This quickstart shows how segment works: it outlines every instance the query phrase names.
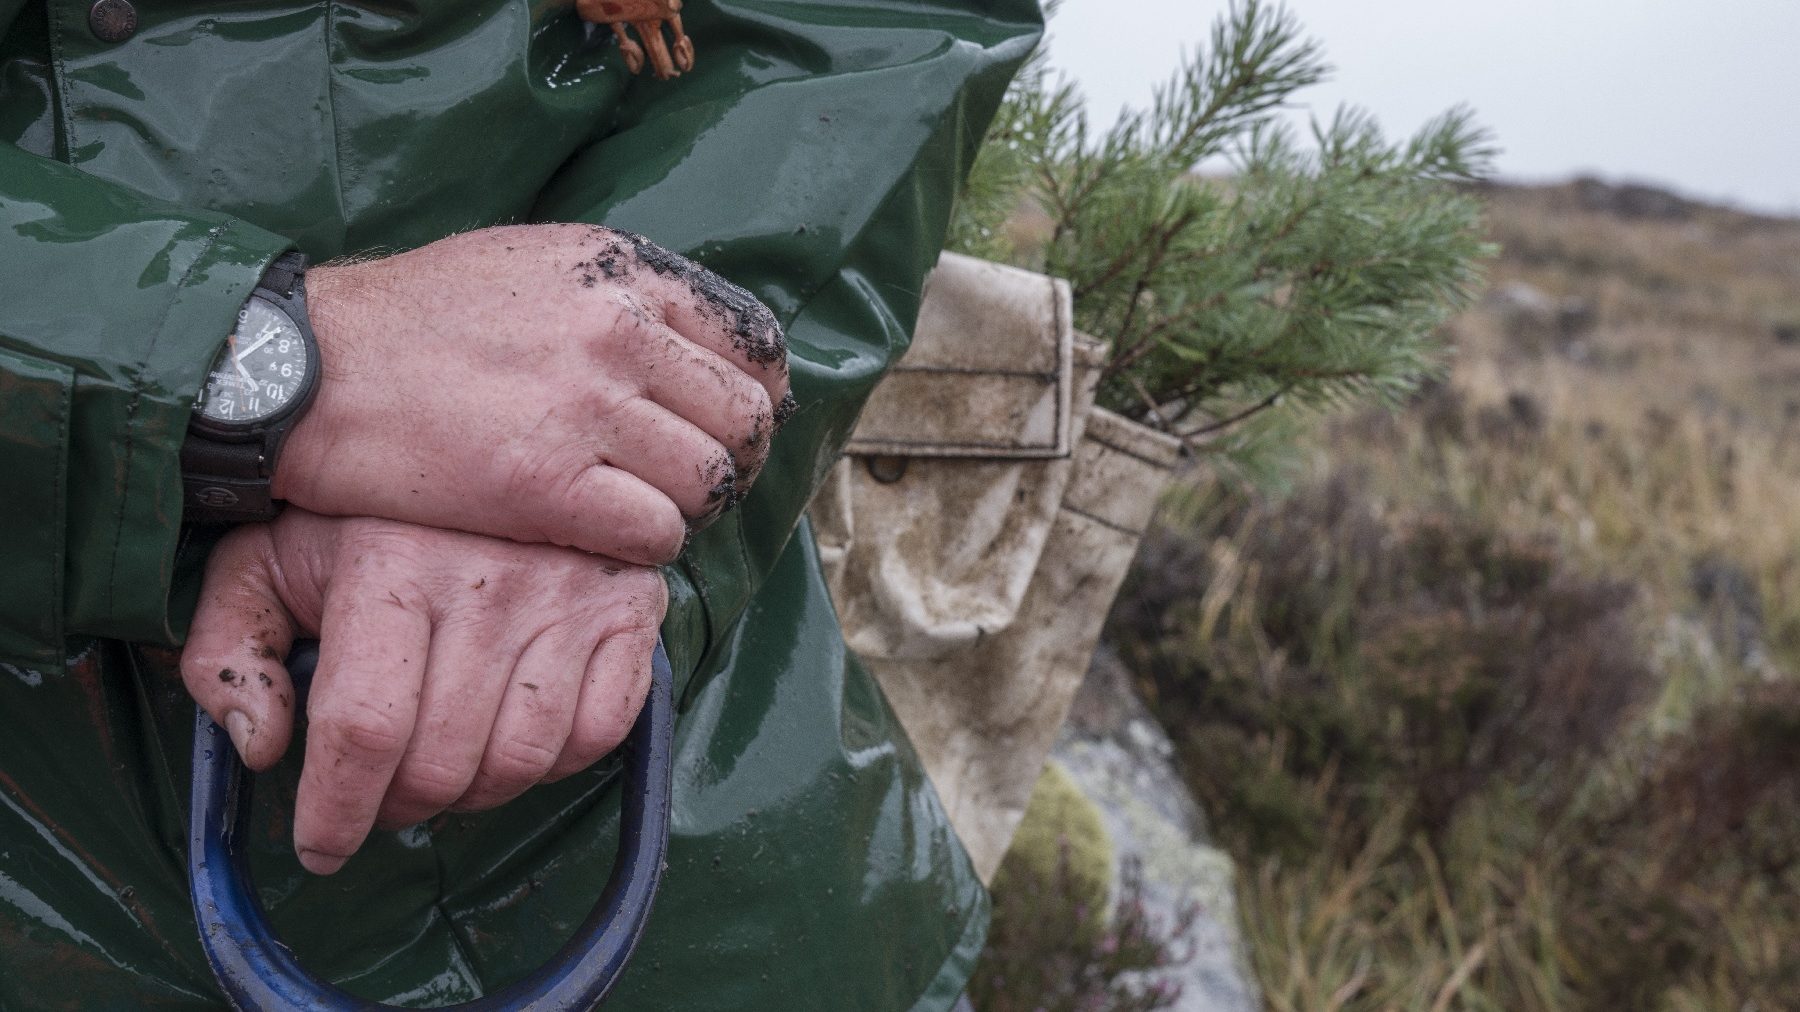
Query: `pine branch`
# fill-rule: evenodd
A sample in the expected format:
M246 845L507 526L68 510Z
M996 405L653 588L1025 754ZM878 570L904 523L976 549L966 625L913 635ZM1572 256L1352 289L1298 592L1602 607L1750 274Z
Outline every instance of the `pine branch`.
M1234 427L1243 422L1276 406L1289 391L1292 386L1284 386L1251 406L1235 414L1210 424L1178 434L1185 441L1191 441L1204 436L1214 434Z
M1214 26L1207 45L1182 62L1145 113L1130 113L1105 132L1093 131L1072 85L1051 79L1040 57L1010 92L994 138L982 152L952 235L969 250L998 250L1011 261L1070 279L1078 327L1112 345L1098 395L1105 406L1235 457L1276 440L1284 405L1313 409L1366 398L1391 399L1437 368L1439 324L1472 297L1488 247L1480 240L1478 205L1453 185L1485 174L1493 156L1492 142L1465 108L1451 109L1399 143L1389 142L1369 115L1349 106L1312 125L1309 147L1272 117L1296 94L1328 72L1320 51L1282 6L1262 0L1237 0ZM1032 202L1047 216L1045 231L1016 247L993 240L1009 209ZM1195 179L1190 173L1200 160L1222 153L1237 170L1230 179Z

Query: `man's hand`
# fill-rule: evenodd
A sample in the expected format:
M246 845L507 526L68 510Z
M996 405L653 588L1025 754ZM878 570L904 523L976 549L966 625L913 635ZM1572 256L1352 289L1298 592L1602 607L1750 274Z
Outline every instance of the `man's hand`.
M273 494L316 513L385 518L530 542L572 546L642 565L666 563L678 553L689 529L709 522L742 497L765 461L778 416L791 409L784 340L773 314L743 290L638 236L585 225L525 225L472 231L384 260L316 268L307 274L309 314L319 342L324 373L316 401L294 430L274 473Z
M472 811L495 807L537 784L585 769L623 741L645 698L667 588L655 571L545 545L525 545L386 521L324 518L291 508L271 524L242 527L225 537L209 560L202 595L181 662L183 680L196 701L226 728L250 768L267 769L285 753L292 732L294 691L282 663L296 634L321 635L321 654L307 708L310 723L294 821L294 843L303 866L318 874L332 874L359 847L374 823L397 829L451 809Z

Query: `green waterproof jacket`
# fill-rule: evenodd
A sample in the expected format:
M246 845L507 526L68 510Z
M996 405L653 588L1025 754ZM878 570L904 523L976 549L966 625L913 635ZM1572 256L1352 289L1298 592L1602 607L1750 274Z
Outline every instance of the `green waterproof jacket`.
M960 990L985 929L986 899L890 711L843 645L800 514L874 384L905 345L956 187L1006 84L1042 29L1034 0L689 0L684 12L700 64L677 82L629 77L610 34L581 23L570 0L366 0L359 2L139 0L130 37L91 28L89 0L0 0L0 916L0 1008L215 1008L221 1003L196 937L182 872L192 710L174 668L208 543L181 525L177 454L195 391L266 262L296 246L315 259L414 247L460 230L517 221L590 221L632 229L694 257L755 292L788 326L799 409L748 503L703 534L668 575L673 599L666 627L680 706L673 835L664 887L644 941L611 1004L640 1009L866 1009L944 1006ZM482 816L449 816L398 834L378 834L338 876L312 879L292 859L287 823L297 771L291 758L259 788L254 872L277 926L311 967L366 996L428 1005L471 997L528 973L584 918L609 870L619 803L610 762Z

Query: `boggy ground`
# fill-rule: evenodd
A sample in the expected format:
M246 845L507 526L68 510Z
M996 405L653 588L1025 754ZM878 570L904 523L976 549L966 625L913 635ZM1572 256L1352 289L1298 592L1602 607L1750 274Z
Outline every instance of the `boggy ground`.
M1371 412L1320 426L1285 492L1247 491L1197 473L1177 490L1109 624L1108 642L1132 667L1177 744L1184 773L1240 867L1240 908L1265 999L1272 1009L1786 1009L1800 1007L1800 223L1696 205L1653 191L1580 182L1546 188L1489 188L1493 292L1450 327L1456 354L1450 373L1398 413Z

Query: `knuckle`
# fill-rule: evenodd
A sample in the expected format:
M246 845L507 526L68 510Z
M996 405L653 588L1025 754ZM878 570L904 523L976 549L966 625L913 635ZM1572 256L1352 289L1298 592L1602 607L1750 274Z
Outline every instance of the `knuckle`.
M613 538L620 547L619 557L628 561L651 565L661 565L671 561L679 555L686 537L686 525L679 507L665 495L658 494L629 505L623 504L613 513L610 527Z
M744 376L737 402L737 428L740 435L740 442L754 449L765 447L774 412L774 403L768 389Z
M475 771L473 767L466 769L451 761L415 755L404 762L396 776L392 793L398 799L440 810L459 798L474 779Z
M559 754L536 741L516 737L502 740L489 750L481 765L480 775L483 782L497 789L530 785L540 780L555 764Z
M515 446L509 455L510 464L504 476L502 486L509 500L516 501L542 495L545 489L567 489L579 482L587 468L593 465L593 457L567 444L551 445L529 443Z
M611 290L604 299L600 325L592 333L590 351L612 362L622 352L636 354L657 345L648 341L662 326L656 308L628 289Z
M325 708L311 715L312 725L323 735L328 746L356 760L370 764L396 762L404 753L410 737L410 722L390 709L364 701L358 701L351 704Z
M418 538L416 529L381 521L350 523L340 543L340 550L354 557L361 556L368 560L410 560L417 557Z
M634 626L641 629L655 628L660 624L667 607L667 584L660 574L651 570L635 570L623 576L628 612Z
M506 498L519 517L521 526L543 540L567 544L573 531L579 530L591 522L593 503L592 483L608 463L589 448L566 445L543 451L530 451L520 454L503 484Z
M353 582L390 584L392 590L410 589L415 575L427 566L428 551L418 533L395 527L384 529L362 529L348 536L340 543L340 569Z

